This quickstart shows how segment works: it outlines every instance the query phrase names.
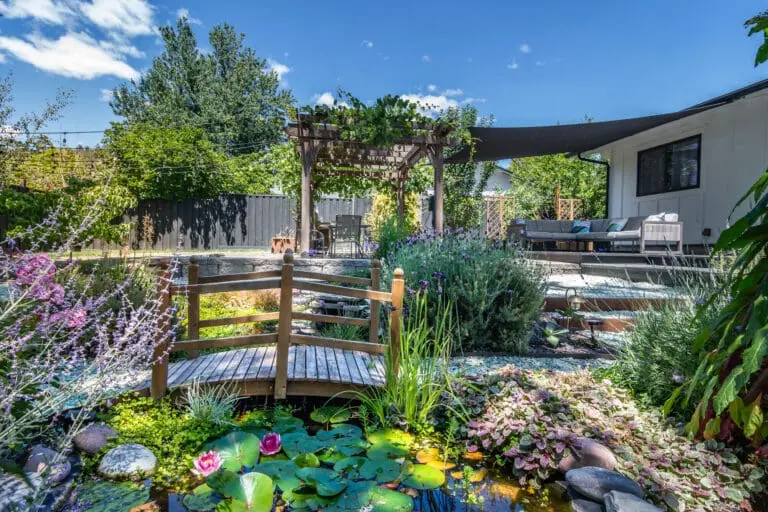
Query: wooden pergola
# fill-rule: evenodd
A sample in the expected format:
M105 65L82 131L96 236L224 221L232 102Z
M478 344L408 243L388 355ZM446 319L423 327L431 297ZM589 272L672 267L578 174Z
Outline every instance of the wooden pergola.
M405 183L412 168L424 157L428 157L434 169L434 218L433 227L437 233L443 231L443 155L444 147L450 143L449 137L450 128L426 128L416 130L418 134L397 142L391 147L379 147L360 141L343 139L338 126L313 120L310 116L300 116L298 122L289 124L286 130L290 140L295 141L302 161L300 236L299 244L302 251L309 249L312 226L312 173L328 176L346 176L389 181L393 183L396 191L398 220L402 223L405 215Z

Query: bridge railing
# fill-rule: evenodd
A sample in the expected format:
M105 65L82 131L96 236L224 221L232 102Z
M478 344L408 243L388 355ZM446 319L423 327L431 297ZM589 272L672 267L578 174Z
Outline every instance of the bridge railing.
M167 392L168 372L168 355L173 352L185 351L188 358L198 358L200 349L276 344L276 374L274 388L274 398L285 398L287 393L289 349L291 345L311 345L378 354L389 352L395 373L398 367L404 288L403 270L396 268L389 292L381 290L381 267L378 260L372 261L370 278L294 270L294 253L289 250L284 254L282 268L278 270L200 277L197 258L191 258L188 274L188 284L171 287L169 292L160 294L161 308L170 308L173 294L187 294L187 340L175 342L169 349L167 339L160 340L156 349L157 359L152 368L151 395L157 399ZM206 294L279 289L279 311L232 317L200 320L200 296ZM370 318L360 318L293 311L293 290L305 290L370 301ZM370 328L368 341L350 341L314 335L292 334L293 319L324 323L336 323ZM277 332L251 335L200 339L200 328L266 321L278 320ZM389 304L389 344L379 343L380 315L382 304ZM368 287L366 289L335 285L328 282Z

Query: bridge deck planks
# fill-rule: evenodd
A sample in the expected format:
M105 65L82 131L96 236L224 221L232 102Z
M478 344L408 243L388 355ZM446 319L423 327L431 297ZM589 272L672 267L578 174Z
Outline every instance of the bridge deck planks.
M308 345L291 345L289 349L288 369L289 381L320 382L338 385L347 385L351 388L358 388L362 386L384 386L383 364L383 355ZM262 346L230 350L200 356L194 359L175 362L169 365L169 387L185 387L196 379L209 384L226 382L265 381L273 381L276 374L276 351L273 345ZM148 380L143 387L149 387Z

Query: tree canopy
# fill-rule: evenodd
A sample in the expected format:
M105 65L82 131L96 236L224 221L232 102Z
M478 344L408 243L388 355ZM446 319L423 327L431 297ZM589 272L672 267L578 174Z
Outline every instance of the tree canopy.
M280 88L279 77L253 50L244 44L245 34L237 33L232 25L224 24L213 27L209 34L210 52L204 52L198 46L196 38L187 19L181 17L174 27L169 25L160 28L160 33L165 45L163 52L153 60L152 67L138 79L122 85L115 90L110 104L115 114L124 118L129 123L150 123L167 127L196 127L202 129L206 137L217 150L233 155L246 154L263 149L282 140L285 115L293 100L291 92Z

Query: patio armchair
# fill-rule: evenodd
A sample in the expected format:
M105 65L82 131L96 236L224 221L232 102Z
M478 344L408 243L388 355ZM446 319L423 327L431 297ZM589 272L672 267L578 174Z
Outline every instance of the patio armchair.
M332 257L337 256L337 245L349 245L349 255L355 257L362 257L363 253L363 249L361 244L362 230L362 216L356 215L337 215L335 225L331 227L331 235L330 252Z

